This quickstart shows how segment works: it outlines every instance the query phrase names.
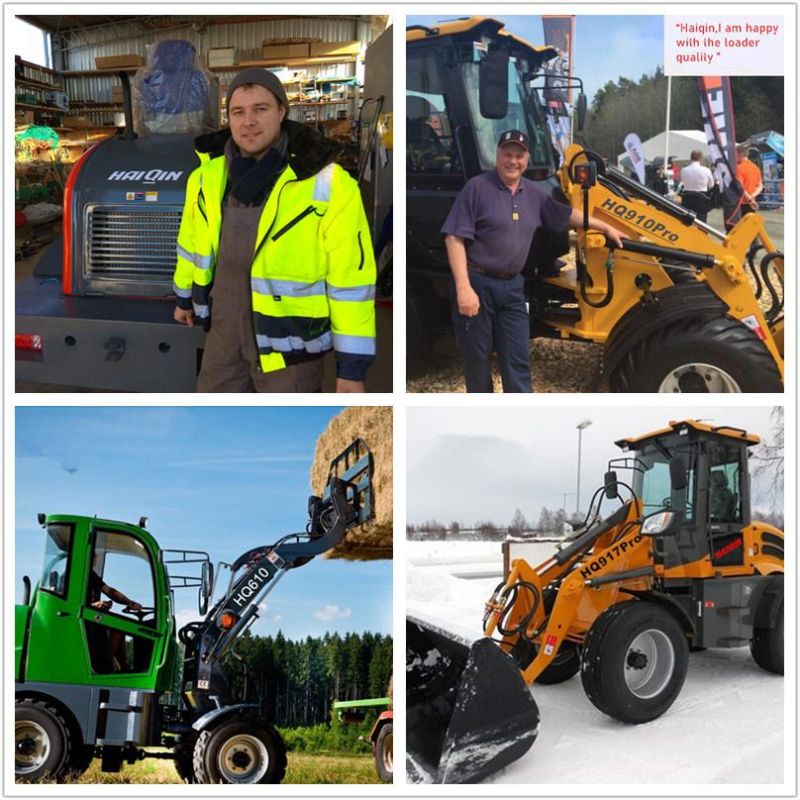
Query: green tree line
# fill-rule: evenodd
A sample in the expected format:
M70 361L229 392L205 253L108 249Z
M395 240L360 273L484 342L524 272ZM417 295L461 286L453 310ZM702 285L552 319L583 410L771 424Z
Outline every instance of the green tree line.
M296 641L288 640L280 631L274 636L245 636L237 643L235 655L226 657L233 695L259 704L265 717L281 727L311 726L328 722L331 718L331 705L334 700L352 700L386 696L392 671L392 636L371 633L325 634L325 636Z
M582 136L585 144L603 156L612 159L624 150L624 137L631 132L636 132L643 142L666 129L667 78L659 68L654 75L643 75L638 82L623 77L605 84L593 97ZM753 134L767 130L784 131L784 81L782 77L731 77L731 84L737 141L744 141ZM698 79L693 77L673 77L672 82L670 117L670 130L703 130Z

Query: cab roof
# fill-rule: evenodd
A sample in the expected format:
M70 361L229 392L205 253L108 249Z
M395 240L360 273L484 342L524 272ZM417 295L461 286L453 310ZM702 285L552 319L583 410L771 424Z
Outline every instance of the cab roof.
M503 22L493 18L476 16L440 23L433 27L415 26L406 29L406 43L439 38L471 35L476 42L482 36L494 36L506 38L511 45L511 55L520 54L525 55L533 61L534 68L538 68L541 64L557 56L560 52L553 46L536 46L506 30Z
M727 438L733 440L746 442L748 447L758 444L761 440L759 436L747 432L739 428L728 426L715 426L694 420L689 419L680 421L669 421L668 427L645 434L641 436L621 439L614 443L621 448L637 450L650 440L669 435L674 435L684 431L692 431L696 434Z

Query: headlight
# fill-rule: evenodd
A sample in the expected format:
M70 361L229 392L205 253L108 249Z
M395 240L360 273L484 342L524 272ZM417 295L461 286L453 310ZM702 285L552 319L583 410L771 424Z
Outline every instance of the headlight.
M676 515L674 511L661 511L647 517L642 524L641 534L651 536L659 534L665 531L672 525Z

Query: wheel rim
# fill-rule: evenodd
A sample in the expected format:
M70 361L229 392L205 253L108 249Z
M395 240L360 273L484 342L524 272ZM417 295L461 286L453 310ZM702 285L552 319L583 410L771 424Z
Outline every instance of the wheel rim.
M385 737L382 755L382 761L385 771L389 773L393 773L393 734L389 734Z
M50 753L50 739L44 728L36 722L29 720L15 721L15 772L19 775L29 774L41 768L46 762Z
M674 369L662 380L658 391L662 393L742 393L741 388L736 380L727 372L721 368L703 363L688 363Z
M627 651L624 663L624 675L626 684L630 692L639 699L649 699L657 696L664 690L673 674L675 666L675 652L671 641L665 633L656 629L649 629L636 636Z
M229 739L220 747L218 758L218 766L222 779L229 783L257 783L266 773L269 763L269 756L265 745L258 737L248 734L240 734Z

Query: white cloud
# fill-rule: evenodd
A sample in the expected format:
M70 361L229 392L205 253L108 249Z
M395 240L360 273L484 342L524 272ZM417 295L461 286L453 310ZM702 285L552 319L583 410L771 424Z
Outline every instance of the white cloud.
M346 619L350 617L352 612L350 608L341 608L337 605L326 604L323 608L313 612L313 617L318 620L327 622L337 619Z

